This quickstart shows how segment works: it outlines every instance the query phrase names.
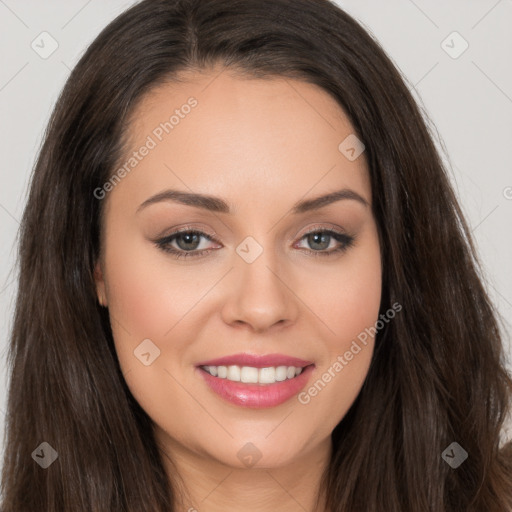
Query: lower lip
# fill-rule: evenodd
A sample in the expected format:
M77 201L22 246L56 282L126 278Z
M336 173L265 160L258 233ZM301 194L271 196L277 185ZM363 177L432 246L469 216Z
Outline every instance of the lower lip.
M300 375L293 378L271 384L260 384L236 382L223 378L214 377L200 367L197 368L205 380L208 386L216 393L224 399L234 404L239 406L258 409L263 408L275 407L287 401L302 390L307 382L314 368L313 364L304 368Z

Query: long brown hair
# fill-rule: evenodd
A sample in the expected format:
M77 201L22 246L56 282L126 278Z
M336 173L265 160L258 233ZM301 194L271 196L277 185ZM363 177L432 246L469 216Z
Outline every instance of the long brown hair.
M512 442L500 448L500 431L511 405L512 379L507 373L497 314L485 291L471 236L424 118L397 69L376 41L351 17L329 0L144 0L121 14L100 33L74 68L55 106L35 168L20 230L18 292L9 350L10 382L7 406L5 455L2 477L2 512L133 512L174 510L175 485L168 479L152 431L152 422L132 396L121 373L114 348L108 312L98 304L92 270L99 255L102 205L93 192L111 177L123 152L123 139L133 107L152 88L186 70L208 70L216 62L252 77L287 77L315 84L337 99L364 145L371 177L374 214L380 231L383 262L382 313L397 301L404 309L378 333L371 367L359 396L332 434L333 454L323 479L331 512L436 511L506 512L512 510ZM468 453L468 458L455 470L443 458L441 453L455 441ZM57 460L45 470L35 463L34 453L45 441L59 454Z

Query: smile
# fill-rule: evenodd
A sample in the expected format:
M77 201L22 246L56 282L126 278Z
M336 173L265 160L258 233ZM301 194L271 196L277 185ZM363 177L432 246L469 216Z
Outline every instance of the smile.
M287 366L283 366L260 368L245 366L242 367L235 365L229 366L203 366L202 368L213 376L220 378L224 378L231 381L247 383L272 384L294 378L302 372L303 367Z
M283 366L258 368L254 367L233 365L227 366L217 366L209 365L196 367L209 388L217 395L229 402L238 406L253 408L265 408L277 406L287 401L297 394L305 387L315 366L313 363L305 367Z

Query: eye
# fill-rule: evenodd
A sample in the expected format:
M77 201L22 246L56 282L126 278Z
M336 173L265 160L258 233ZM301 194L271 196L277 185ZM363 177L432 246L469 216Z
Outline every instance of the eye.
M164 251L170 253L177 258L197 257L209 252L211 249L203 249L198 251L199 246L201 245L201 237L210 241L214 241L213 237L201 231L186 228L175 232L161 239L156 241L157 246ZM172 246L173 242L177 244L177 248Z
M212 248L201 248L201 239L203 239L218 243L213 236L198 230L188 228L184 228L156 241L155 244L162 250L173 255L176 259L194 257L199 257L211 252ZM343 252L353 245L355 237L330 229L324 229L316 228L303 235L300 240L305 240L312 249L297 247L309 254L316 256L329 256L334 254ZM334 248L330 244L335 241ZM331 250L325 250L331 247Z
M306 249L306 252L314 256L330 256L334 254L338 254L343 252L353 245L355 238L344 233L328 229L314 228L301 237L301 240L305 239L305 241L315 250ZM335 242L334 248L328 251L326 250L331 246L331 242Z

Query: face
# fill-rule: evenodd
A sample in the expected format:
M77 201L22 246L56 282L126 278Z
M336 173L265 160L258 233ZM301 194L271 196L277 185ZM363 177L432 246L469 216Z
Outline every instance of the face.
M218 70L210 73L189 75L184 82L160 85L138 104L129 128L131 143L115 179L107 183L97 200L105 201L101 256L95 271L99 301L109 309L116 350L129 390L154 422L157 439L172 453L187 453L233 467L256 466L275 467L291 463L329 443L330 435L358 395L369 368L375 340L367 334L378 319L381 290L381 264L377 226L372 213L370 179L364 156L348 150L354 131L342 109L325 91L313 85L286 79L251 80ZM210 375L200 365L213 361ZM234 354L232 361L214 361Z

